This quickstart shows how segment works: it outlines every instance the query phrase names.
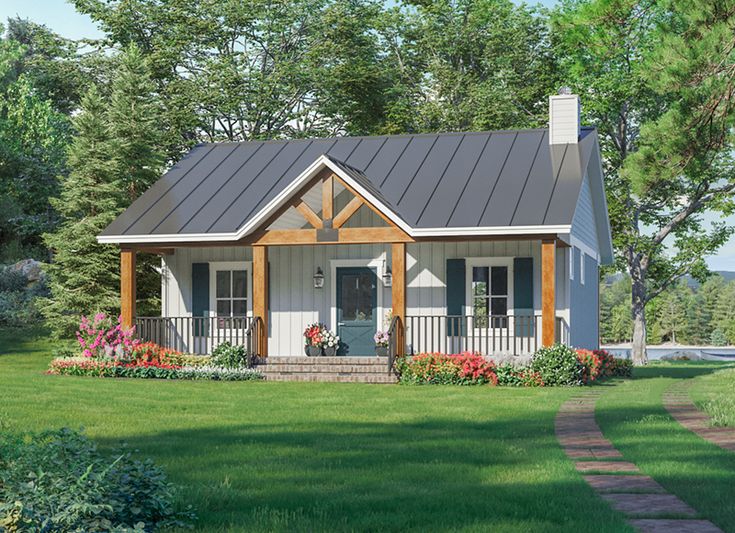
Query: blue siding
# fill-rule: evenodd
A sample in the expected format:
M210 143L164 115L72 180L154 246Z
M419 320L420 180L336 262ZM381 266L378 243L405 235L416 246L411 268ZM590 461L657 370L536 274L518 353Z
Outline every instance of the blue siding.
M572 259L575 267L574 278L570 283L570 344L575 347L590 349L599 349L599 275L598 264L595 259L585 254L585 283L581 284L580 259L580 249L572 247Z
M599 248L595 218L591 191L589 183L589 177L585 176L581 188L579 197L572 224L571 234L576 237L582 242L597 252Z

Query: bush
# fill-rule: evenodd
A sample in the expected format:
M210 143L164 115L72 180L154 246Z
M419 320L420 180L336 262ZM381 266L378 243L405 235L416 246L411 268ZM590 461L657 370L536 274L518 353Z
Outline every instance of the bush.
M397 359L395 365L401 383L414 384L449 384L462 385L497 384L497 377L494 364L478 354L466 353L449 355L437 353L427 353L414 356L405 356Z
M124 451L111 458L101 455L91 441L79 433L66 429L37 434L18 436L0 434L0 530L11 532L20 531L120 531L125 530L150 531L157 527L186 526L194 517L192 512L176 513L173 504L173 488L167 481L163 472L150 461L137 461Z
M212 351L211 362L214 366L229 368L239 368L248 366L247 352L244 346L240 345L233 345L229 342L224 342L220 344Z
M623 359L618 359L608 352L604 350L596 350L576 349L577 358L584 367L583 376L583 382L587 384L596 381L615 376L624 377L630 377L632 374L632 361Z
M177 352L170 352L166 354L166 361L172 365L196 367L205 366L214 366L212 360L211 356L205 355L198 355L184 354Z
M27 278L21 271L13 269L9 267L0 267L0 292L12 292L17 293L25 291L25 290L29 283Z
M540 373L534 371L529 367L515 367L509 363L504 363L496 367L496 372L498 380L498 385L506 386L529 387L542 387L545 385L541 377Z
M262 374L254 370L245 368L231 368L216 366L181 366L158 362L149 362L140 360L128 362L114 359L94 359L83 357L58 358L51 361L48 373L60 375L85 376L116 378L123 378L199 380L238 381L258 380L263 378Z
M550 347L544 348L537 351L533 358L530 369L539 374L545 385L577 386L583 384L584 366L579 361L575 352L572 348L561 344L556 344Z

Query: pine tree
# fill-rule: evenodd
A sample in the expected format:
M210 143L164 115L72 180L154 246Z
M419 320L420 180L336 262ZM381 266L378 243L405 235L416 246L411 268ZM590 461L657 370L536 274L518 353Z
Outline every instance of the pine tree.
M164 168L164 147L165 143L163 111L156 91L156 87L150 76L148 63L136 45L131 44L120 58L120 64L112 83L108 120L113 143L116 187L124 194L121 207L127 207L159 178ZM139 313L156 315L160 308L160 275L157 269L161 265L158 256L139 254L136 275Z
M98 244L95 237L158 178L163 169L163 124L154 86L148 74L148 66L136 46L131 46L121 57L112 82L109 105L101 98L98 90L92 89L84 99L82 112L75 121L76 133L69 155L70 176L63 182L61 196L54 204L64 220L56 234L46 235L46 243L55 253L50 267L52 299L46 303L45 316L54 335L60 338L72 336L81 315L102 311L115 316L119 313L119 251L115 246ZM160 292L160 278L155 268L160 264L155 256L141 255L136 273L141 313L155 312Z
M111 246L98 244L95 237L120 213L121 196L114 180L115 165L112 161L112 147L105 111L106 107L97 90L93 87L82 100L82 112L74 119L75 136L70 147L68 156L69 176L62 182L60 197L51 201L63 220L56 233L44 235L46 244L54 252L54 260L48 268L52 298L44 303L43 312L54 336L60 339L71 336L78 324L80 315L101 311L116 314L119 306L119 287L118 252Z

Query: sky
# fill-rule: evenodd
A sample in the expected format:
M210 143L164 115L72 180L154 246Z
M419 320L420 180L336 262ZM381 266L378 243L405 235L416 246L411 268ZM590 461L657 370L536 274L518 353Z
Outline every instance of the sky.
M10 17L20 16L45 25L65 37L74 39L87 38L101 38L102 33L88 16L77 13L72 5L63 0L0 0L0 21L4 21ZM717 255L707 258L708 266L714 270L735 270L735 238L732 238L724 247L720 249ZM555 4L557 0L542 0L538 2L549 7ZM729 217L728 223L735 226L735 217ZM710 221L716 220L718 216L707 216L706 219ZM537 2L530 1L525 3L533 4Z

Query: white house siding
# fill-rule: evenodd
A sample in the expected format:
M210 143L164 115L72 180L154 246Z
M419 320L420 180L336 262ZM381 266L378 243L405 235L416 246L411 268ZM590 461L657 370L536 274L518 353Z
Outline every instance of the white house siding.
M390 244L363 245L274 246L269 248L270 280L270 333L269 354L274 355L297 355L302 353L302 332L305 325L311 322L323 322L332 327L332 275L330 266L332 260L376 261L381 291L378 301L379 308L378 327L382 326L384 312L391 308L391 289L382 285L383 259L390 265ZM407 245L407 316L446 315L446 260L453 258L514 257L532 257L534 268L534 307L536 315L541 313L541 247L539 241L510 241L488 242L456 242L416 243ZM199 262L237 261L252 261L252 252L250 247L214 247L210 248L178 248L173 255L164 257L163 298L163 316L191 316L191 264ZM567 251L559 249L557 264L557 312L568 319L569 303ZM321 267L325 276L324 289L313 288L313 276L317 267Z
M572 223L571 233L572 237L578 239L597 254L599 249L597 234L597 225L595 220L592 196L589 181L589 176L585 176L583 180L578 201Z

